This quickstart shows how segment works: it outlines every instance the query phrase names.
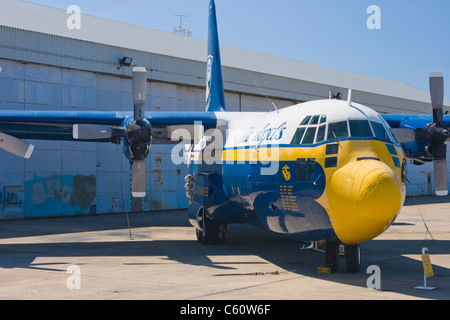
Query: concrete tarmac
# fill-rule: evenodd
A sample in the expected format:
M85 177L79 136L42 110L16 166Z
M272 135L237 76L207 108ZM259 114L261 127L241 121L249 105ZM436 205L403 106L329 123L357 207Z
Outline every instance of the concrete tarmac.
M225 244L205 246L196 241L194 228L187 222L186 211L155 212L129 215L131 230L128 229L126 215L122 214L0 222L0 299L77 300L116 299L179 300L363 300L450 299L450 197L408 198L405 206L394 225L377 239L362 244L362 265L360 274L346 274L345 260L339 272L331 274L317 273L324 260L323 253L300 249L303 244L245 225L231 225ZM418 290L413 287L424 285L423 268L420 256L423 247L428 247L435 276L427 278L427 286L438 288L432 291ZM367 271L370 266L378 266L379 282ZM368 285L380 283L380 289L368 289Z

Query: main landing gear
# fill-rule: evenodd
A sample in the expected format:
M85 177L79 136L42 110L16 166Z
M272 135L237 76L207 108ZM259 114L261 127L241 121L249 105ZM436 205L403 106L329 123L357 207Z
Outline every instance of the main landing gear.
M218 244L220 241L225 242L225 235L229 225L222 224L217 221L207 217L205 209L201 208L197 216L197 222L198 228L196 228L196 236L198 241L206 245L211 245Z
M360 244L352 245L340 245L333 242L327 241L325 245L325 267L331 269L331 272L337 272L339 269L339 259L342 255L346 260L346 268L349 273L357 273L360 271L361 263Z

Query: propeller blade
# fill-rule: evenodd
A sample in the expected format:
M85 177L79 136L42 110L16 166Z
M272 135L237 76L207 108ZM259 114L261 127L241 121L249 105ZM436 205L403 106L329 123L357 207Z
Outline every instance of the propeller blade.
M444 86L443 73L438 72L436 73L431 73L429 78L430 86L430 92L433 111L433 122L439 124L443 121L443 112L444 90Z
M27 159L29 159L34 149L34 145L30 144L26 142L11 136L3 133L0 133L0 149L2 149L17 156Z
M146 169L145 160L135 160L132 162L131 175L131 193L132 197L137 198L144 198L146 194Z
M126 137L127 133L127 129L122 127L116 127L103 125L87 124L75 124L73 127L73 138L79 140L98 140L107 139L115 137Z
M77 124L73 126L73 138L81 140L90 140L108 138L112 137L112 127L103 125L85 124Z
M435 185L436 195L439 196L447 196L448 194L448 174L447 161L446 159L443 159L439 160L435 160L434 163L434 173Z
M447 146L444 144L437 146L432 146L432 151L434 158L434 170L435 190L437 196L444 196L448 195L448 172L446 154L447 150Z
M132 84L133 97L134 109L134 120L141 120L144 118L145 114L144 106L146 101L147 77L147 71L145 67L133 67Z

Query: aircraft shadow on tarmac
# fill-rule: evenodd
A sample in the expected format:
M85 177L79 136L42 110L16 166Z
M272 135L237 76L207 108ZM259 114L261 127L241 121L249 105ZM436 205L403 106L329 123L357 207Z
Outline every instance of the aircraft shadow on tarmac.
M146 229L132 229L134 240L127 239L127 233L114 231L117 237L121 237L124 241L98 242L71 242L0 244L0 268L22 268L60 272L61 269L51 268L56 264L69 264L65 257L134 257L164 256L169 260L188 265L210 267L218 270L215 275L226 275L232 281L238 281L243 271L239 268L240 264L252 264L251 268L256 275L260 274L262 264L270 263L274 265L274 273L288 272L309 277L365 288L370 274L365 273L369 265L379 265L381 272L381 289L415 297L438 299L450 299L450 269L433 265L435 276L428 279L428 285L438 287L438 291L421 291L412 289L423 284L423 269L421 261L404 256L407 255L419 255L422 247L428 247L432 255L450 255L450 241L434 240L373 240L362 245L362 265L360 274L350 274L345 271L345 260L341 260L342 265L339 272L331 274L319 274L316 269L324 264L324 254L309 250L300 250L301 244L281 236L263 231L247 225L237 225L231 227L225 242L217 245L205 246L195 240L194 228L192 240L159 240L147 241L143 234ZM118 226L124 231L123 216L98 216L95 224L85 224L83 229L82 217L71 232L105 230L116 230ZM70 228L59 228L54 226L60 223L48 220L44 224L50 223L53 227L39 229L39 220L34 227L21 232L16 230L13 237L47 234L64 234L65 240L71 241ZM159 219L157 223L146 214L129 216L133 228L140 228L164 225ZM170 227L189 227L183 214L171 214ZM233 256L252 255L262 258L254 262L233 261ZM37 257L54 257L55 261L51 263L33 263ZM5 240L9 232L8 223L0 223L0 229ZM153 263L137 262L133 258L128 265L147 265L150 269ZM208 257L221 256L220 262L215 263ZM109 222L102 226L102 218ZM230 261L223 261L226 256L230 256ZM110 219L118 219L116 223Z

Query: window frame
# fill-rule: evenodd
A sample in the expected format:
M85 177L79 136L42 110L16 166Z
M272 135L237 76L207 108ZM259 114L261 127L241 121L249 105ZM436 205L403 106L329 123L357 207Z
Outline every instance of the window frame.
M350 138L350 130L348 120L344 120L346 121L342 121L336 122L328 123L327 134L327 140L325 141L337 141ZM337 136L335 131L334 130L330 130L330 127L334 124L339 124L341 123L345 123L346 125L347 132L347 136L343 137L339 137ZM330 133L333 132L333 138L330 138Z
M367 119L361 120L363 119L353 120L355 119L351 120L349 118L348 122L349 124L350 138L363 138L361 139L368 138L374 138L375 136L373 129L369 120ZM371 136L366 136L360 135L356 136L353 135L352 124L354 124L355 126L356 123L364 123L368 125L368 128L370 131ZM357 126L358 128L359 124Z

